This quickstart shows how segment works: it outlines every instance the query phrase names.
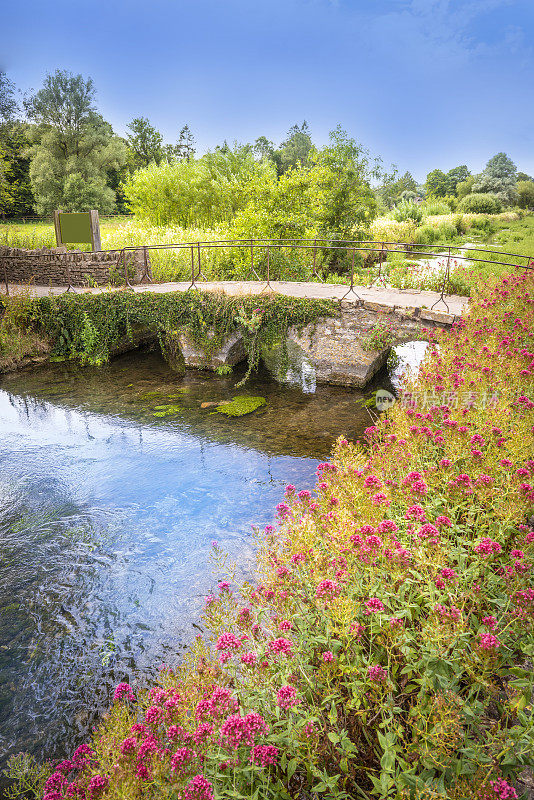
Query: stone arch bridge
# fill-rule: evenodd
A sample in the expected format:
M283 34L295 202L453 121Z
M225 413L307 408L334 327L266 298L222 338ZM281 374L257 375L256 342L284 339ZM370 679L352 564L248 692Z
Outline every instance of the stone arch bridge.
M377 350L367 350L366 341L379 323L385 323L395 336L394 344L425 338L423 328L450 327L468 304L468 298L455 296L443 296L434 292L357 287L347 293L347 286L331 284L271 282L269 289L289 296L340 300L339 315L307 325L300 332L296 327L289 329L288 344L289 366L288 375L282 375L280 353L276 346L261 356L274 377L281 380L291 378L302 384L326 383L363 388L386 363L391 346ZM240 334L233 332L207 362L204 352L182 333L179 342L186 366L213 370L225 365L232 367L244 360L246 353ZM197 284L196 289L236 296L259 295L265 292L265 285L260 282L227 282ZM169 291L188 287L176 283L135 287L135 291Z

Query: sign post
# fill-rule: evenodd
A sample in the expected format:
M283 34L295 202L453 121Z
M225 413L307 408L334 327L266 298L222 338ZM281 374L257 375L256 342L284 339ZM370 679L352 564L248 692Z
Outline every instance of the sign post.
M101 251L101 244L98 211L92 210L88 212L82 212L68 213L57 210L54 213L54 222L57 245L86 243L91 244L93 251Z

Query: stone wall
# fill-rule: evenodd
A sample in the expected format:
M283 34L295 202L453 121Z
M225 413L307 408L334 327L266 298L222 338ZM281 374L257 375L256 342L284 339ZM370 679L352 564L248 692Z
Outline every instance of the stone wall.
M124 263L120 250L93 252L85 252L59 247L50 249L44 248L35 250L0 246L0 282L7 281L12 284L29 284L51 286L84 286L105 285L111 282L121 284L125 282L124 273ZM145 266L145 252L142 247L134 251L126 251L124 255L127 259L129 279L131 283L139 283L147 280L147 273L151 279L151 272L149 251L146 252L146 270Z

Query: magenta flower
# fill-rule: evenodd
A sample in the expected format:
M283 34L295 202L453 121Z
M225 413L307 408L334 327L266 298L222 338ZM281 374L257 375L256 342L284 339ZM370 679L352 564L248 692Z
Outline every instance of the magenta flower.
M491 651L495 651L499 648L500 644L499 640L492 634L488 633L479 633L479 646L482 650Z
M323 661L328 663L329 662L333 662L334 660L334 656L332 652L330 651L324 651L322 655Z
M368 667L368 675L370 679L376 682L385 682L387 678L387 673L382 666L378 665Z
M250 762L262 766L274 765L278 762L279 754L279 750L275 746L269 745L257 745L252 748L250 756Z
M125 697L128 701L135 702L135 696L129 684L125 683L121 683L116 686L114 696L114 700L121 700Z
M288 709L298 704L300 701L297 697L297 691L294 687L287 685L280 688L277 693L277 704L283 709Z
M334 580L327 579L320 582L317 587L316 592L316 597L321 598L331 599L338 596L341 590L339 586Z
M368 615L372 613L376 613L384 611L385 607L381 600L375 597L373 597L365 602L366 611L363 613Z

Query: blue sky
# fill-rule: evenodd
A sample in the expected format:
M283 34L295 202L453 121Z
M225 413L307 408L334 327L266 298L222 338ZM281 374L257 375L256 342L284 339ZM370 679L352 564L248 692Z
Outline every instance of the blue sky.
M59 68L91 76L96 84L99 109L121 135L133 116L145 116L173 142L183 124L190 124L201 152L225 140L252 141L261 134L279 143L292 124L307 119L315 142L326 143L329 131L339 123L376 155L421 179L433 168L448 169L463 162L477 172L494 153L505 150L522 170L534 175L534 0L144 0L30 1L6 4L1 16L0 65L21 90L38 89L45 74Z

